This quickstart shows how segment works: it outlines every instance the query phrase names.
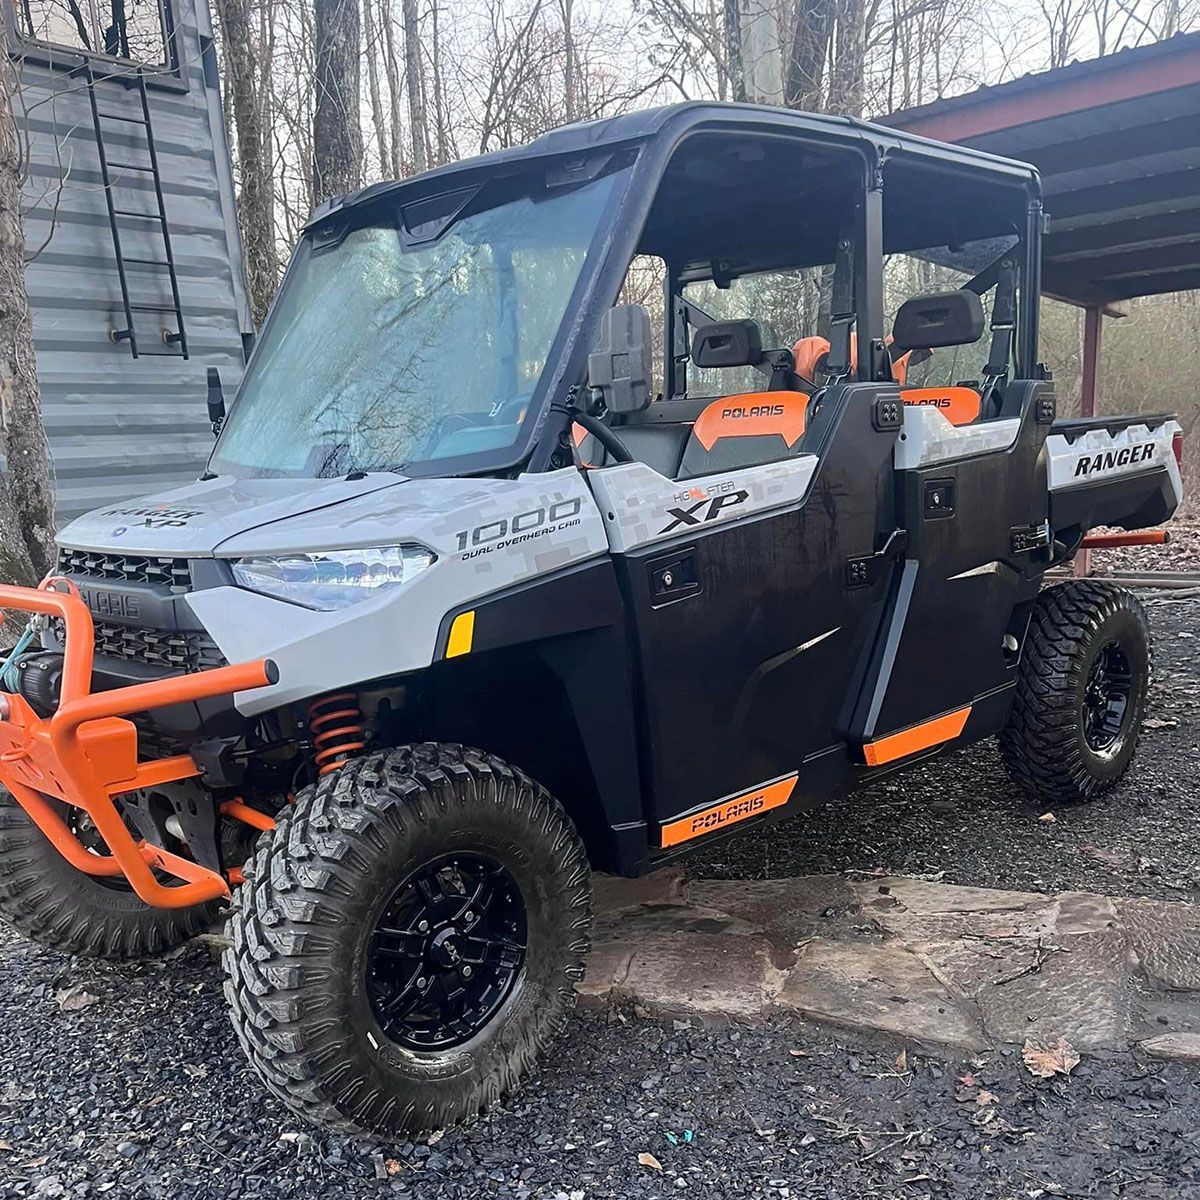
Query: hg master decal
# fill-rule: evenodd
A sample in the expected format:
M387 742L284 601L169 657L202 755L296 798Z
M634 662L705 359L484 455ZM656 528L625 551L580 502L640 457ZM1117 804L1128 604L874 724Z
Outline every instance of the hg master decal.
M1115 450L1084 455L1077 460L1073 474L1075 478L1085 477L1100 472L1133 465L1149 461L1154 455L1156 442L1145 442Z
M174 509L162 504L143 508L115 508L103 511L100 515L107 517L142 518L134 523L149 528L165 528L186 526L190 520L203 515L203 510L183 509Z
M749 497L749 492L730 480L703 487L693 487L677 493L672 498L678 506L667 508L667 515L672 519L658 533L663 534L680 527L697 526L716 518L725 510L744 503Z

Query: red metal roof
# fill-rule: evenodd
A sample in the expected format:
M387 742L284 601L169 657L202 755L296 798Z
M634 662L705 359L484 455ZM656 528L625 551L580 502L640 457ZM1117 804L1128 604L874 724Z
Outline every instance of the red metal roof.
M1032 163L1042 174L1050 223L1044 254L1046 291L1085 304L1103 304L1129 297L1200 288L1200 33L1183 35L895 113L880 122L916 134L964 144Z

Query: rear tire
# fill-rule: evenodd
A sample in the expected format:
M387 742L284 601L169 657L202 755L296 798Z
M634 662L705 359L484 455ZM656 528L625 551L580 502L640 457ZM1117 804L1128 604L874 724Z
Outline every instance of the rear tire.
M591 922L590 873L582 844L568 816L542 787L492 755L454 745L423 744L356 759L300 794L272 834L262 839L231 909L226 991L236 1032L254 1069L272 1093L303 1118L334 1130L406 1135L449 1126L491 1106L520 1083L562 1025L583 972Z
M999 740L1002 758L1012 779L1025 791L1047 802L1059 804L1092 800L1117 784L1129 767L1138 743L1151 674L1151 641L1144 609L1132 592L1103 581L1073 580L1042 591L1035 604L1022 656L1013 706Z
M0 913L24 937L64 953L112 959L142 959L160 956L211 926L219 911L220 901L182 909L163 909L147 906L123 880L106 880L80 872L66 861L8 792L0 788Z

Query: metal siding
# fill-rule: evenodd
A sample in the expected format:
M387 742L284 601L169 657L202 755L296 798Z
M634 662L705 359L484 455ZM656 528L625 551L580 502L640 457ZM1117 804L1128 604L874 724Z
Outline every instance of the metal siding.
M134 360L127 343L113 343L109 331L126 325L86 86L66 73L78 57L64 56L64 65L54 69L26 58L22 64L18 115L28 138L29 170L25 191L25 234L30 260L27 275L44 415L56 470L60 524L93 507L192 480L201 472L212 443L205 406L207 367L218 367L230 398L244 370L242 330L250 330L233 199L232 176L217 91L205 88L200 37L212 33L205 0L173 0L180 72L166 78L186 84L186 91L156 87L148 74L151 114L190 356L146 357L173 350L160 341L160 329L174 326L174 314L134 314L141 356ZM117 208L156 213L152 176L110 168ZM103 122L109 160L148 164L143 127L131 123ZM119 218L124 258L164 258L157 222ZM129 265L127 271L131 303L171 304L166 268ZM112 79L96 79L99 109L141 117L138 92Z

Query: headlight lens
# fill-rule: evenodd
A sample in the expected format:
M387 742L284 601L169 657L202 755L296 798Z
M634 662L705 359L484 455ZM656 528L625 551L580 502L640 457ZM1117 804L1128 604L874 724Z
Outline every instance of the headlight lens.
M239 584L248 589L322 611L337 610L409 581L435 561L437 556L426 547L412 543L388 547L324 551L289 555L241 558L233 564L233 574Z

